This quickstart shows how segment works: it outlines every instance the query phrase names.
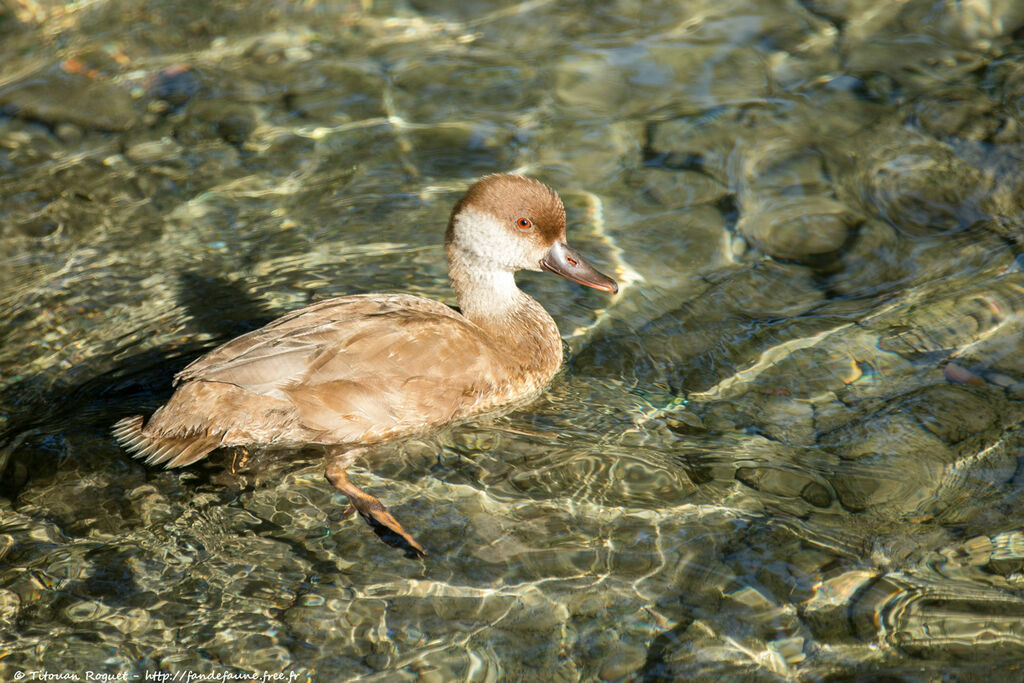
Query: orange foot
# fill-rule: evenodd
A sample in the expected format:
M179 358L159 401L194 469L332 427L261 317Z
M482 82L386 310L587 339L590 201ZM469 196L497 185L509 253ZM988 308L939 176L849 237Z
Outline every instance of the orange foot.
M345 514L349 514L353 508L374 530L377 534L383 538L381 528L392 531L404 540L415 552L418 556L423 557L426 553L422 546L410 535L379 500L375 497L362 491L349 480L344 467L329 462L326 469L325 476L332 484L336 488L349 498L350 505Z

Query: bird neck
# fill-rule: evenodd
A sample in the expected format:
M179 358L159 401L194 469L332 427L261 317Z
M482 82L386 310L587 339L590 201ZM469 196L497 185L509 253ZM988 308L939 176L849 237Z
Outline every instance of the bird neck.
M459 254L452 254L449 259L449 277L463 315L479 325L487 327L500 323L521 308L536 302L518 288L512 270L481 268L465 257Z
M541 304L517 287L513 271L476 267L472 260L452 251L449 255L449 274L462 314L488 334L522 364L541 368L553 374L560 364L562 355L561 338L556 324Z

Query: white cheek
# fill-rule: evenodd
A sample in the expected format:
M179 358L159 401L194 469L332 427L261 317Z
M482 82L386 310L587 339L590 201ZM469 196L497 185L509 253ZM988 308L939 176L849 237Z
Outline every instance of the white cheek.
M468 207L461 210L454 220L454 239L459 250L483 264L489 264L493 267L510 270L523 269L539 270L539 262L543 255L535 253L537 249L527 235L519 235L512 231L501 221L490 214Z

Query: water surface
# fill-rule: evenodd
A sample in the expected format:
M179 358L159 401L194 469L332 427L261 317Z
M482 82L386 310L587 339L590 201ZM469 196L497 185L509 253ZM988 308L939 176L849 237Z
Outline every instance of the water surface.
M1024 648L1024 512L1022 505L1024 275L1020 263L1024 207L1024 5L1008 1L852 0L673 2L339 2L65 3L20 1L0 9L0 602L0 669L8 679L20 671L231 674L294 671L304 679L561 680L958 678L964 680L1019 678ZM203 351L313 300L349 293L402 290L451 302L440 239L451 205L473 178L500 170L542 178L566 199L572 243L623 285L614 299L540 273L519 279L556 317L568 347L566 367L541 399L511 415L380 448L351 472L358 485L378 495L431 553L421 562L379 542L324 480L318 454L223 453L184 471L154 471L122 454L108 432L114 420L161 405L174 373Z

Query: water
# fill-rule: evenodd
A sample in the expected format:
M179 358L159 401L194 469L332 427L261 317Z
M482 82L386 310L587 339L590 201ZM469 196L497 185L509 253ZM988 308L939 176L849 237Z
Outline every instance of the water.
M798 679L999 680L1020 677L1024 652L1024 511L1021 507L1024 290L1020 243L1024 221L1024 6L1010 0L967 3L918 0L552 3L65 3L21 1L0 10L0 311L4 340L0 350L0 669L7 680L22 672L243 674L292 672L304 679L545 680ZM154 409L169 395L172 374L206 349L313 300L348 293L399 290L450 301L440 240L451 204L476 176L500 170L536 175L558 189L568 205L570 240L623 286L614 299L538 273L519 278L558 320L569 351L566 367L539 401L508 416L381 448L350 472L358 485L378 495L431 553L421 562L379 542L328 486L318 454L222 453L185 471L155 471L125 457L108 433L118 417Z

